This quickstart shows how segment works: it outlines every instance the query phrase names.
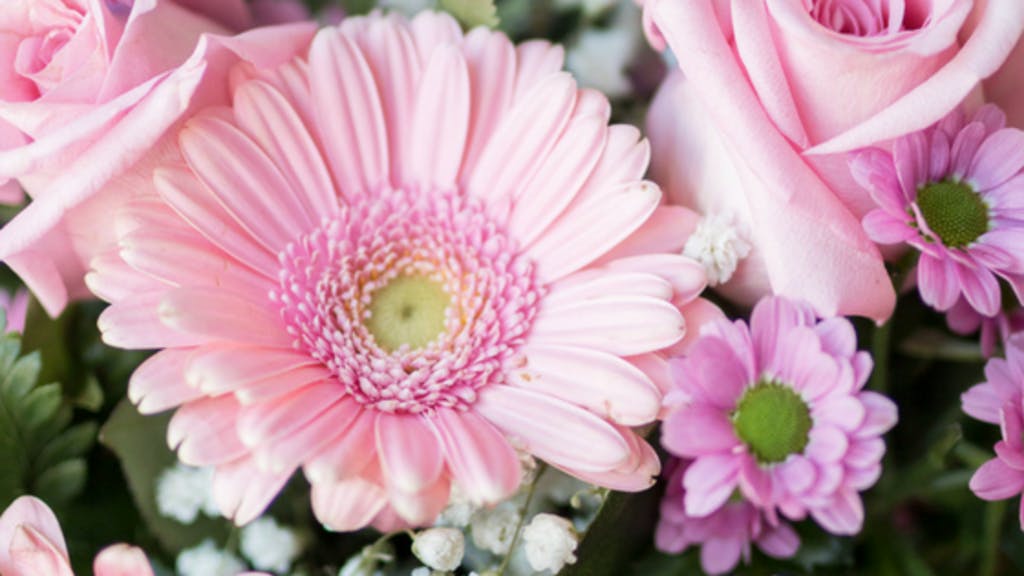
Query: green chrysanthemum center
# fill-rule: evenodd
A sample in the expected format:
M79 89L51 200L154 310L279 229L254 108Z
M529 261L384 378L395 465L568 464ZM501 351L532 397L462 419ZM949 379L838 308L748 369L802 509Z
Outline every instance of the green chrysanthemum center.
M977 192L969 185L963 182L948 180L924 185L918 190L916 202L927 225L939 238L946 247L961 248L970 244L987 231L989 227L989 214L988 207Z
M419 349L434 341L445 331L447 310L452 299L440 282L423 275L402 275L396 277L372 294L366 326L380 348L387 352L392 352L406 346L411 350Z
M735 432L761 463L776 463L784 461L790 454L801 453L807 445L812 424L809 408L802 398L789 387L770 381L762 381L747 390L739 401L732 417Z

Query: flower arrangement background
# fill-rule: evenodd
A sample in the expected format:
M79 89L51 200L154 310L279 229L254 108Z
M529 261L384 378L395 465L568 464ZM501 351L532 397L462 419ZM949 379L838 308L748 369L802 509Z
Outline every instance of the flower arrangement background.
M0 362L0 576L94 574L98 576L385 575L973 574L1024 574L1024 414L1024 131L1024 6L1017 1L717 0L36 0L0 6L0 304L6 317Z

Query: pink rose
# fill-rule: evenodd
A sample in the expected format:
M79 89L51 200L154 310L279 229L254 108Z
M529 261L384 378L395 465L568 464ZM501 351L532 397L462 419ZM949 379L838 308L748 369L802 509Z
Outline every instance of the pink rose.
M865 235L858 220L873 205L866 192L851 179L846 153L868 146L886 146L892 139L934 124L967 99L982 80L1000 67L1024 29L1024 4L1018 0L743 0L646 0L651 36L665 38L683 73L668 81L652 109L650 119L655 170L673 200L706 212L725 211L735 216L747 230L754 249L723 292L746 303L769 291L810 301L821 314L855 314L883 320L890 315L896 299L878 250Z
M9 0L0 14L0 193L9 192L16 179L34 201L0 232L0 257L23 278L50 314L58 314L69 300L87 295L83 279L90 258L112 242L110 210L146 176L144 167L171 146L163 144L166 133L191 108L228 101L226 69L238 59L258 61L264 67L287 59L313 34L312 24L256 30L231 39L224 36L253 23L255 17L241 0Z

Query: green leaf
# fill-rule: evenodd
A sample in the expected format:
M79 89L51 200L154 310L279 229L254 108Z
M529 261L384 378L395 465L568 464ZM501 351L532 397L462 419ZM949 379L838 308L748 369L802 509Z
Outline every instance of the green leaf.
M660 490L649 490L641 493L631 493L609 492L592 524L584 535L577 551L577 562L560 571L559 576L601 576L609 574L625 574L629 565L635 560L639 551L650 547L653 541L653 523L651 519L656 518Z
M187 527L178 522L159 513L156 502L156 482L161 473L178 462L176 456L166 445L166 430L171 414L142 416L129 401L121 400L100 432L100 442L111 449L118 457L137 508L151 531L168 553L175 554L185 548L196 545L206 538L210 537L222 542L230 530L225 522L203 517L198 518L195 523Z
M37 384L42 367L41 355L35 352L19 358L21 340L16 334L0 335L0 463L0 508L5 507L18 496L31 492L56 506L67 502L81 492L86 475L86 465L83 457L91 448L95 434L95 426L88 423L69 428L73 417L71 409L63 397L61 385L54 383L42 385Z
M439 0L439 8L451 14L468 30L479 26L494 27L498 25L499 21L494 0Z

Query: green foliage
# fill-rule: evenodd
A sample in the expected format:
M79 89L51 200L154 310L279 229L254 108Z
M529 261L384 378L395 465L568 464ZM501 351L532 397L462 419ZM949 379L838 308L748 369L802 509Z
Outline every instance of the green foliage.
M174 465L177 460L175 454L167 447L165 439L170 415L142 416L129 401L123 400L118 405L101 430L100 441L118 456L136 506L147 526L168 553L174 554L183 549L197 544L206 538L211 537L218 541L224 541L229 528L225 522L203 517L198 518L195 523L187 527L159 513L156 502L156 482L162 472Z
M498 25L499 21L494 0L439 0L438 4L439 8L451 14L468 30L479 26L494 27Z
M82 490L86 479L86 463L84 458L92 446L96 432L95 423L87 422L72 425L72 408L63 398L61 385L56 383L38 384L42 368L40 355L37 351L21 357L21 338L15 334L5 334L0 339L0 463L0 510L22 494L31 493L54 505L68 502ZM0 327L6 324L0 320Z

